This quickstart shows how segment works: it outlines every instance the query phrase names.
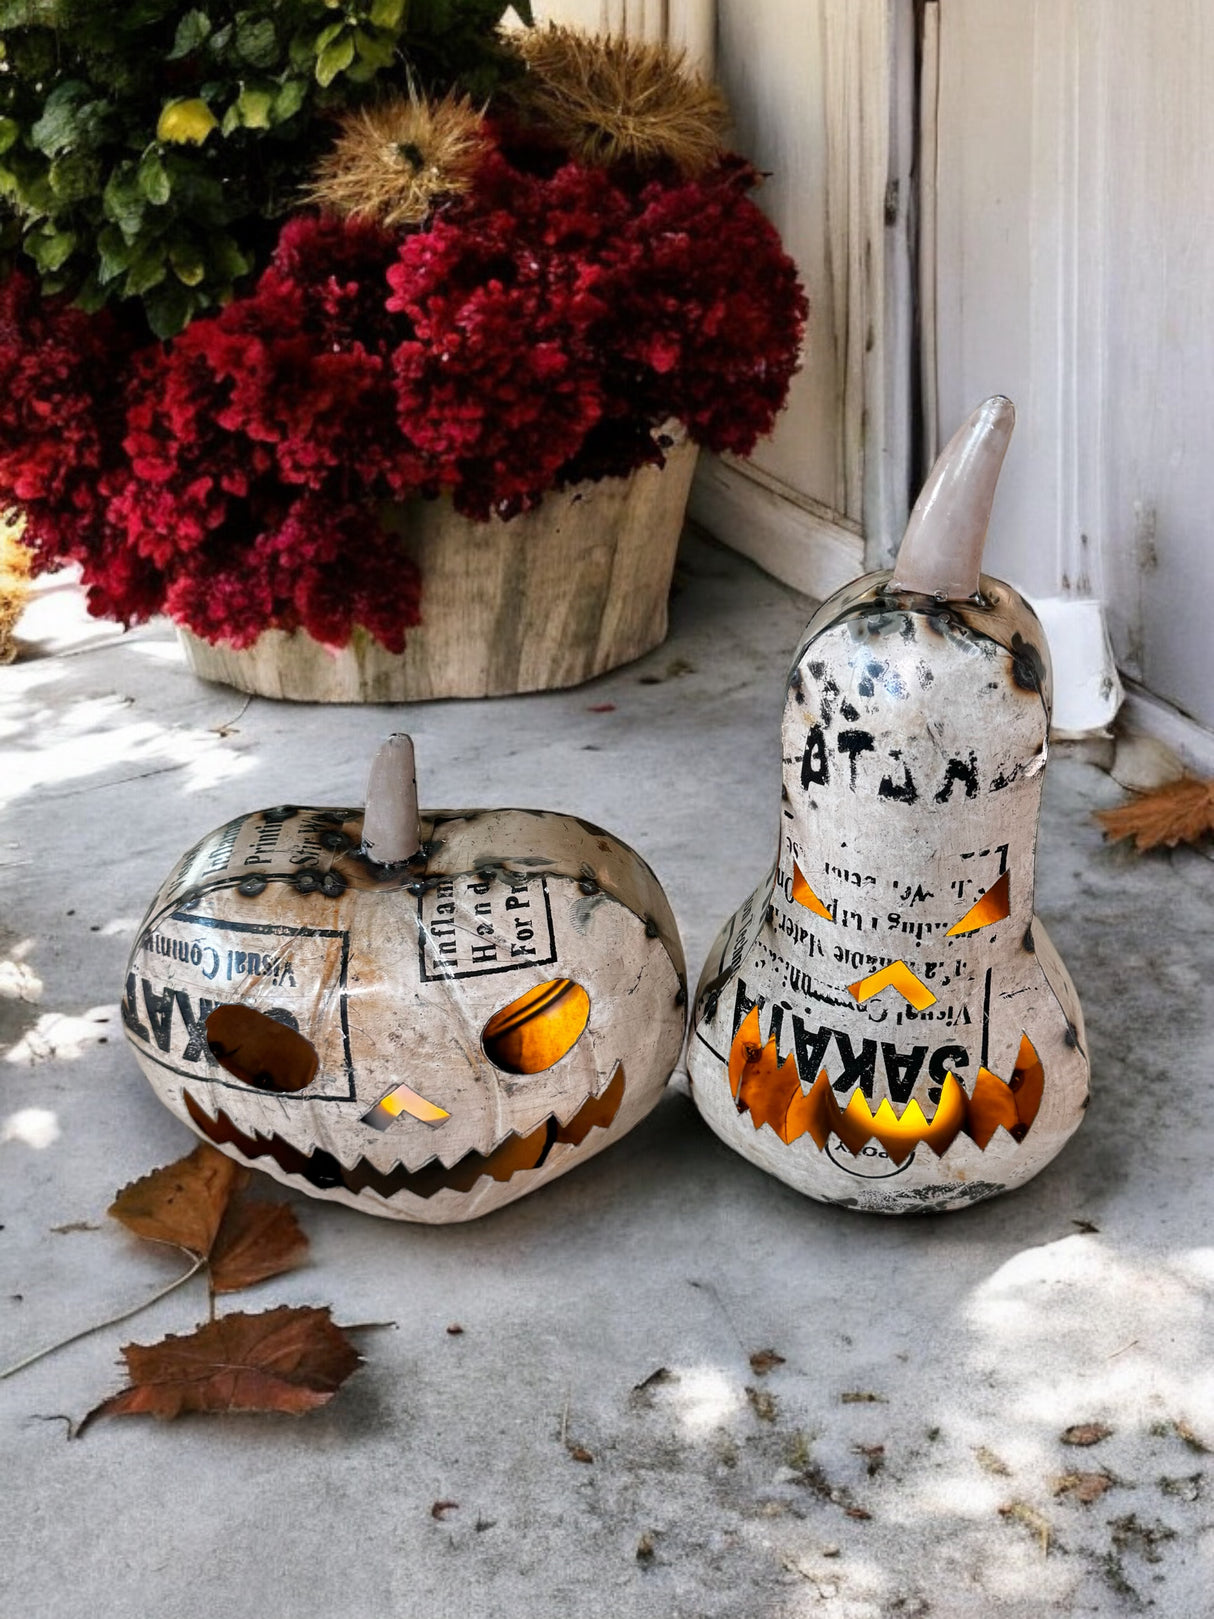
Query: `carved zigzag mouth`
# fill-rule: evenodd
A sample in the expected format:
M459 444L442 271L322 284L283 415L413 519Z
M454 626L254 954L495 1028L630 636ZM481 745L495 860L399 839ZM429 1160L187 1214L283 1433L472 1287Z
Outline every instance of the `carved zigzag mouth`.
M1044 1090L1044 1069L1032 1044L1024 1034L1011 1080L1005 1082L985 1067L980 1067L971 1095L949 1071L930 1119L916 1098L909 1099L899 1115L887 1096L874 1111L859 1088L841 1108L824 1067L806 1093L792 1052L781 1063L774 1034L762 1045L757 1008L752 1008L732 1041L728 1079L739 1113L749 1113L756 1130L766 1123L786 1145L806 1135L823 1151L833 1133L853 1155L875 1138L894 1163L901 1164L919 1144L925 1144L941 1157L959 1134L966 1134L984 1151L1000 1126L1017 1142L1023 1141L1037 1114Z
M527 1135L510 1134L487 1155L471 1150L448 1169L435 1159L414 1171L401 1165L384 1172L361 1157L348 1168L332 1154L318 1147L307 1153L275 1134L245 1133L222 1109L210 1116L188 1090L183 1092L186 1107L193 1124L217 1146L235 1148L247 1161L268 1155L284 1171L324 1190L340 1186L357 1195L368 1188L386 1199L401 1191L426 1199L445 1189L467 1193L485 1176L503 1183L520 1171L540 1168L557 1144L580 1146L593 1129L607 1129L616 1119L625 1091L624 1067L620 1062L601 1095L589 1097L564 1125L551 1115Z

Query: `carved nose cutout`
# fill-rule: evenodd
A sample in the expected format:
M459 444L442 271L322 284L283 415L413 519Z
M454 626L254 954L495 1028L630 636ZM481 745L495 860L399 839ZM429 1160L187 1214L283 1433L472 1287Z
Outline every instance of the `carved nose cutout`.
M953 937L971 933L1008 917L1010 913L1010 872L1004 872L994 885L979 898L961 920L948 930L946 937Z
M429 1101L406 1084L402 1083L389 1090L362 1118L362 1122L382 1131L386 1129L402 1115L407 1115L432 1127L438 1127L451 1116L448 1111Z
M315 1078L320 1063L316 1050L296 1028L251 1007L227 1004L216 1007L206 1020L206 1038L211 1053L225 1070L244 1083L263 1091L289 1093L305 1089Z
M834 917L807 881L798 864L794 863L792 894L793 900L828 921L834 921Z
M570 979L554 979L538 985L495 1013L485 1025L482 1034L482 1048L493 1065L508 1074L533 1075L548 1069L571 1051L583 1034L589 1019L590 1003L587 991Z
M899 960L849 986L847 991L863 1006L868 1000L890 986L894 987L903 998L917 1010L922 1011L934 1004L937 998L903 960Z

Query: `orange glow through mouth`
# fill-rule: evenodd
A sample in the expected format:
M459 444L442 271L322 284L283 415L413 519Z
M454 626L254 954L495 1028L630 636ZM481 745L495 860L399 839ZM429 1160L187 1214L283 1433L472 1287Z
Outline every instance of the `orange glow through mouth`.
M504 1183L519 1171L541 1167L556 1144L580 1146L593 1129L606 1129L614 1122L625 1094L624 1065L618 1063L602 1095L589 1097L563 1126L552 1116L526 1135L510 1134L487 1155L472 1150L447 1169L436 1158L413 1172L400 1165L384 1172L360 1157L350 1169L320 1147L307 1152L278 1136L244 1131L221 1109L212 1118L187 1090L182 1094L191 1120L200 1132L218 1146L234 1147L246 1161L268 1155L285 1171L322 1188L341 1186L356 1194L368 1188L387 1198L402 1190L425 1199L444 1189L469 1193L484 1176Z
M894 1163L900 1164L922 1143L941 1157L960 1133L965 1133L984 1151L1000 1125L1018 1142L1023 1140L1039 1110L1044 1088L1044 1069L1027 1035L1023 1035L1012 1079L1006 1082L983 1066L978 1072L972 1095L968 1096L953 1072L948 1072L930 1120L913 1097L898 1115L887 1097L874 1110L858 1088L843 1109L840 1105L823 1067L806 1093L792 1052L780 1062L775 1035L762 1044L757 1006L748 1013L732 1042L729 1067L730 1087L739 1111L749 1113L756 1130L766 1123L787 1145L807 1134L822 1151L833 1133L853 1155L874 1138Z

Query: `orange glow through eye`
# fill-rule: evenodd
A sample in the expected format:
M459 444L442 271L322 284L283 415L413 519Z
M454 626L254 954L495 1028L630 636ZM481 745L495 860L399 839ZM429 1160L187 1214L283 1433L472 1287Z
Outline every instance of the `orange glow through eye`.
M486 1024L482 1033L482 1047L489 1059L502 1071L520 1075L532 1075L550 1068L575 1046L586 1028L590 1012L590 997L581 986L569 979L556 979L540 984L494 1014Z
M953 937L971 933L1008 917L1010 913L1010 872L1005 872L974 904L961 920L948 930L946 937Z
M794 863L792 894L793 900L828 921L834 921L833 915L821 900L807 881L798 864Z
M888 987L893 986L903 998L917 1010L922 1011L934 1004L937 998L907 965L905 961L899 960L848 987L848 991L861 1006Z
M402 1083L393 1088L372 1107L362 1118L362 1122L384 1131L403 1113L433 1127L442 1123L450 1117L449 1112L425 1099L407 1085Z

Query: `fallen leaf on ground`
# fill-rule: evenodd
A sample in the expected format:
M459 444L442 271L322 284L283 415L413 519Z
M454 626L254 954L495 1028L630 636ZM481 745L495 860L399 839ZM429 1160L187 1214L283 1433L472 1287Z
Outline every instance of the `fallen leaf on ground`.
M450 1511L458 1509L459 1503L452 1500L440 1500L434 1502L430 1510L432 1518L442 1522Z
M768 1422L776 1422L778 1407L776 1397L771 1393L748 1386L745 1390L747 1399L756 1416L761 1420Z
M785 1358L772 1348L754 1351L749 1357L749 1363L753 1371L758 1375L765 1375L777 1366L785 1364Z
M300 1264L309 1244L292 1210L285 1204L247 1198L243 1195L251 1178L249 1172L205 1142L183 1159L148 1174L119 1191L108 1212L141 1237L178 1246L209 1262L212 1293L236 1292Z
M642 1534L639 1539L635 1556L638 1562L648 1562L653 1560L655 1553L655 1546L653 1536L647 1532Z
M446 1328L447 1335L456 1336L464 1334L464 1328L458 1323L451 1323Z
M847 1391L840 1394L840 1401L845 1404L864 1403L887 1403L887 1396L868 1391Z
M204 1142L184 1158L147 1174L121 1189L107 1211L135 1234L146 1239L171 1244L203 1257L210 1253L232 1193L249 1181L248 1171Z
M885 1464L885 1447L883 1443L869 1445L857 1444L853 1446L854 1452L866 1459L868 1477L874 1477Z
M1075 1424L1066 1428L1060 1437L1062 1443L1069 1446L1088 1447L1103 1441L1113 1433L1112 1428L1100 1422Z
M1073 1472L1057 1477L1053 1482L1052 1488L1054 1496L1072 1495L1083 1504L1091 1504L1097 1500L1116 1482L1109 1474L1102 1472Z
M1187 1422L1182 1419L1174 1419L1172 1425L1174 1432L1191 1449L1202 1454L1208 1454L1211 1448L1198 1436Z
M872 1514L868 1510L858 1506L849 1506L844 1509L846 1517L859 1521L867 1521L871 1519Z
M581 1463L592 1464L594 1460L593 1454L584 1447L576 1445L570 1445L567 1447L569 1456L574 1460Z
M1133 838L1136 851L1141 852L1162 845L1174 847L1181 842L1192 843L1214 830L1214 780L1201 780L1185 777L1148 792L1142 793L1115 809L1097 812L1096 817L1111 840Z
M976 1459L983 1470L993 1475L1002 1476L1009 1476L1011 1471L1007 1465L999 1456L986 1446L976 1447L975 1453Z
M1043 1552L1048 1553L1051 1536L1051 1527L1047 1519L1038 1511L1026 1503L1019 1501L1014 1501L999 1508L999 1515L1005 1518L1020 1522L1037 1536Z
M185 1412L247 1411L301 1413L327 1403L363 1360L325 1308L283 1306L258 1314L234 1313L203 1325L190 1335L170 1336L153 1345L128 1345L122 1350L132 1385L99 1404L81 1421L79 1433L100 1416L146 1413L170 1420Z
M211 1287L215 1293L235 1292L282 1273L300 1264L308 1247L308 1241L290 1207L283 1203L242 1199L229 1206L209 1256Z
M607 713L616 711L616 704L609 702L589 706L587 711L593 713Z
M632 1387L634 1393L645 1391L658 1385L668 1383L675 1380L675 1375L666 1366L660 1366Z

